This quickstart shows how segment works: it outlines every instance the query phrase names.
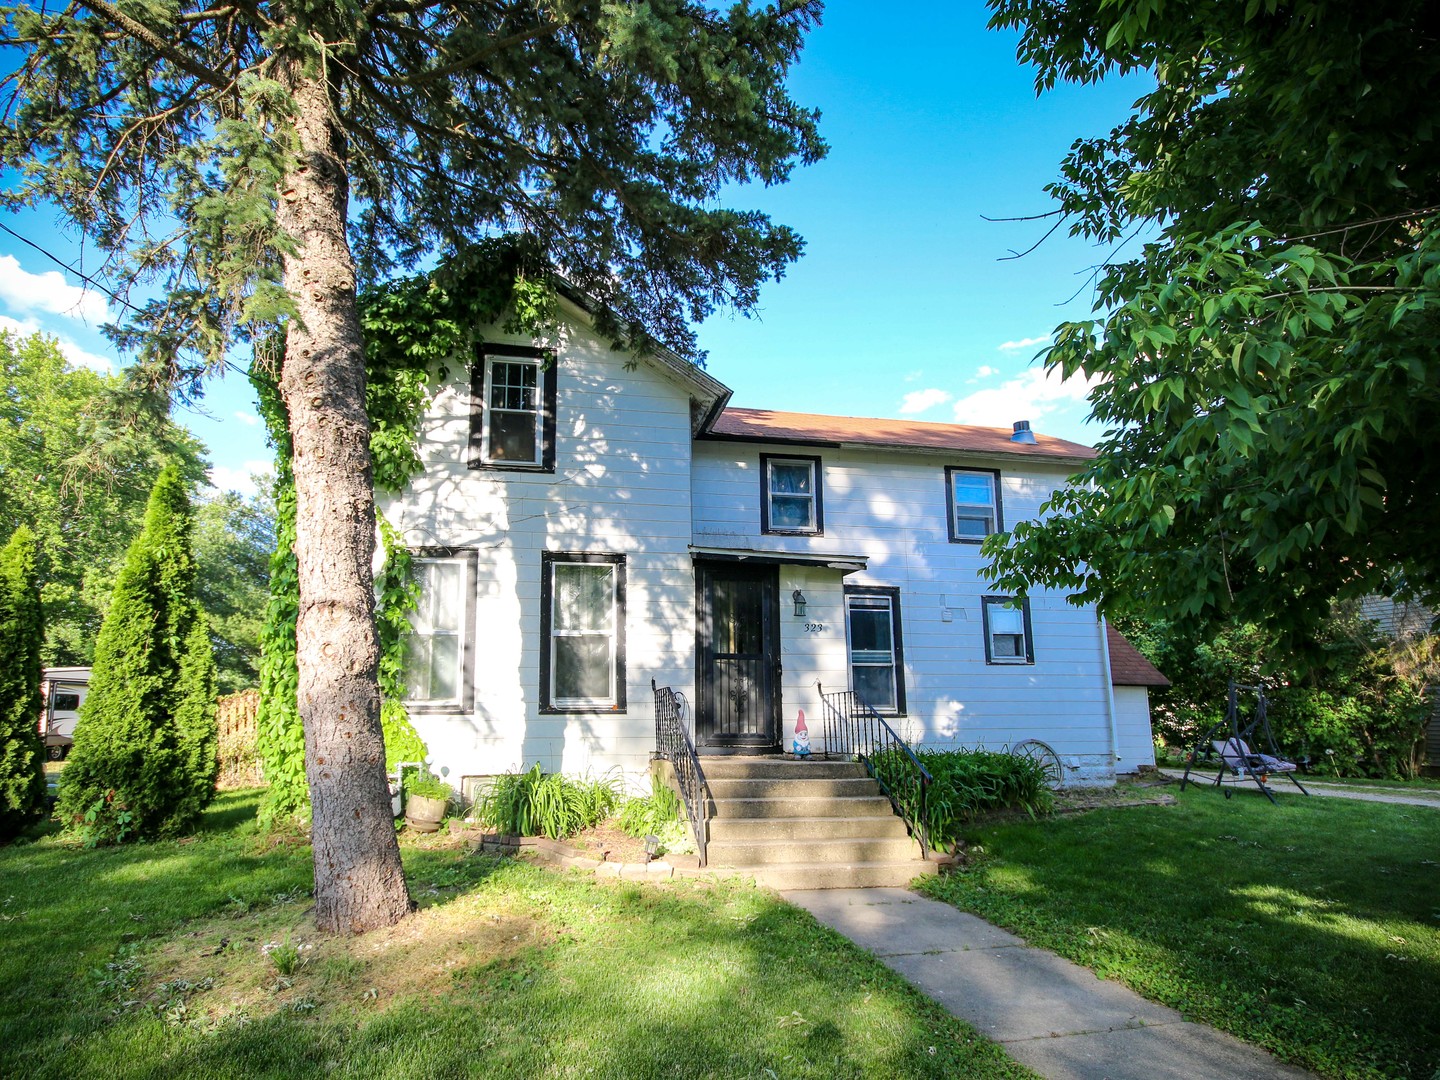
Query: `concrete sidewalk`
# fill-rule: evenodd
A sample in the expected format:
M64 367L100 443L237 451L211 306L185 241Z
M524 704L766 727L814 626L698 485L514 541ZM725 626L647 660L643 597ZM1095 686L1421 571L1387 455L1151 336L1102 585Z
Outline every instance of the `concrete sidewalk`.
M973 916L901 888L786 891L782 896L869 951L956 1016L1002 1045L1013 1058L1051 1080L1219 1080L1261 1078L1300 1080L1313 1074L1277 1061L1267 1053L1203 1025L1186 1022L1177 1012L1150 1002L1117 983L1099 979L1093 973Z
M1416 806L1428 806L1440 810L1440 791L1421 793L1415 793L1385 788L1369 788L1332 784L1307 776L1298 776L1299 781L1311 795L1325 797ZM1268 785L1276 795L1304 795L1291 782L1279 777ZM1246 791L1259 795L1259 788L1253 781L1229 779L1227 783L1231 790ZM1214 773L1191 773L1189 783L1193 785L1214 787ZM1166 767L1159 770L1162 775L1178 780L1184 780L1184 770Z

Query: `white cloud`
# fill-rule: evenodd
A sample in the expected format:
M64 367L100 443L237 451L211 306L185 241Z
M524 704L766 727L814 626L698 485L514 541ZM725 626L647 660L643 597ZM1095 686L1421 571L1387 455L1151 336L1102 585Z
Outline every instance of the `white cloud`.
M917 381L924 376L923 370L915 370L903 376L903 381L907 383Z
M1078 375L1062 380L1058 369L1049 370L1036 367L1027 370L1018 377L1007 381L998 387L978 391L954 402L955 423L998 427L1002 427L1019 420L1035 420L1066 406L1085 401L1095 380Z
M997 369L988 365L982 365L974 372L975 378L987 378L999 373Z
M1029 337L1018 340L1004 342L996 348L1000 351L1010 352L1047 343L1052 339L1049 335L1034 337Z
M237 410L234 414L235 418L247 426L254 427L260 423L259 417L253 413L242 410Z
M951 400L952 396L949 392L936 388L930 388L905 394L898 410L901 415L920 413Z
M0 315L0 330L7 330L18 338L27 338L38 332L56 339L59 350L72 367L87 368L104 373L112 372L115 367L114 361L104 356L87 351L72 341L62 336L51 334L33 320L18 320Z
M273 463L263 460L246 460L239 469L224 465L213 465L208 472L211 484L221 491L235 491L246 497L256 494L258 490L257 478L267 478L271 471Z
M104 323L108 317L107 301L103 294L70 284L60 272L54 270L35 275L24 270L12 255L0 255L0 298L14 310L21 312L39 311L83 320L95 324Z

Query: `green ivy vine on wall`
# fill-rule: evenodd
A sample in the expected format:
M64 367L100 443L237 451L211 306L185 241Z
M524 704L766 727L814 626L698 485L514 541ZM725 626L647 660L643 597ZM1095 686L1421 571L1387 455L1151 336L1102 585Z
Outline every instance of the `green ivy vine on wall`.
M394 281L362 293L359 299L366 351L366 406L371 426L370 446L376 490L401 492L421 469L419 445L420 424L435 387L448 380L450 364L468 365L480 328L502 322L505 332L539 335L555 330L555 291L551 271L524 237L497 237L451 258L431 273ZM296 630L299 602L295 543L296 503L288 416L273 375L280 365L260 358L271 350L258 350L252 378L275 455L276 550L270 563L270 594L263 627L257 747L268 785L259 816L267 824L305 818L310 810L304 763L304 733L297 702ZM404 761L424 761L428 754L405 709L406 634L420 591L411 574L411 557L398 530L377 513L384 564L375 576L381 710L387 770Z

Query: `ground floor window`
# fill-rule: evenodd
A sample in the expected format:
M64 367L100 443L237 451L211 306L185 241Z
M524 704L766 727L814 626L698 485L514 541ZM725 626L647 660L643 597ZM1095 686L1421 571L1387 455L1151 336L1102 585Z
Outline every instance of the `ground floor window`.
M555 711L623 710L626 706L624 652L625 559L622 555L547 553L543 557L542 606L542 638L545 644L541 654L542 710Z
M905 695L899 591L896 587L847 587L845 591L851 686L860 698L884 715L905 715Z
M990 664L1034 664L1034 654L1029 599L1023 599L1015 606L1014 598L1002 596L987 596L982 598L982 609L985 637L986 662Z
M406 639L406 704L421 710L463 710L469 703L473 664L470 645L474 619L476 552L451 549L425 549L412 555L412 575L418 587L417 605L410 618L411 627Z

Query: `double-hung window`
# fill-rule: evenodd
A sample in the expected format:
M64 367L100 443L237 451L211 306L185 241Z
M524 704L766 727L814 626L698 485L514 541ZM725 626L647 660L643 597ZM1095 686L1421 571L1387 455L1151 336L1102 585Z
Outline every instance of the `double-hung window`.
M1017 607L1013 598L1001 596L984 596L982 606L986 660L987 664L1034 664L1034 653L1029 600L1024 598Z
M763 533L823 535L823 496L821 488L821 459L817 457L762 455L760 455L762 528Z
M905 694L899 589L891 587L861 587L847 586L845 591L851 683L851 687L862 700L883 715L905 715Z
M544 350L519 346L481 345L472 377L472 407L470 468L554 470L555 362Z
M474 619L476 553L449 549L428 549L412 558L412 574L418 589L417 605L410 617L411 628L406 636L406 703L422 711L465 711L468 702L473 662L470 654L469 639Z
M999 471L946 467L947 501L949 512L949 535L952 542L979 542L1002 528Z
M541 683L543 710L554 712L604 710L622 710L626 707L624 646L625 562L623 555L548 553L543 554Z

